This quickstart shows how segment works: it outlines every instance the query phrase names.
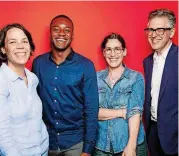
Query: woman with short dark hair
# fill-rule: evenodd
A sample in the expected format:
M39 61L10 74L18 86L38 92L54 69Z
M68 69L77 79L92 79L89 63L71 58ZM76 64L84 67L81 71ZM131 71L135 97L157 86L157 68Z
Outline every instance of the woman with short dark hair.
M113 33L105 37L101 45L102 52L105 59L107 63L107 69L98 72L97 75L98 84L99 102L100 109L99 107L98 124L99 124L97 140L96 144L96 148L93 155L98 156L147 156L147 148L146 148L144 128L142 122L142 117L144 97L144 80L142 74L128 68L124 65L123 60L127 53L126 45L124 39L119 34Z
M4 27L0 32L0 60L1 64L0 69L0 147L1 155L6 156L48 156L48 147L49 143L48 134L44 123L42 119L42 104L40 99L37 93L36 88L38 84L38 79L35 74L31 73L25 66L30 56L35 49L35 45L34 44L30 33L20 24L10 24Z

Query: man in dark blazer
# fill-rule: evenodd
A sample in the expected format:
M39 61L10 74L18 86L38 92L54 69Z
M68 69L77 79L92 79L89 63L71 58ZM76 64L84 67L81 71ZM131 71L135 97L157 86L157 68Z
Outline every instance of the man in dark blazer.
M178 92L178 48L171 40L175 33L175 28L176 18L173 12L167 9L158 9L150 12L148 19L148 24L145 30L149 42L153 50L153 53L144 59L144 72L146 84L145 91L144 119L146 128L147 141L149 150L151 156L159 156L178 155Z

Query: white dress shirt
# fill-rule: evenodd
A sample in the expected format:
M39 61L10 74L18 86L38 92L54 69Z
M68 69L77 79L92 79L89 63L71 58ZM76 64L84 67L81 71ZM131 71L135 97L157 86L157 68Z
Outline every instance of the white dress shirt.
M42 119L42 103L37 93L36 88L38 84L38 80L35 74L31 73L29 70L25 69L25 71L28 81L28 88L26 85L25 81L20 77L10 68L9 68L4 62L0 68L0 145L1 155L10 156L38 156L47 155L49 142L48 135L45 125Z
M159 54L156 52L154 53L153 58L154 61L153 66L152 78L151 89L151 95L152 99L151 104L151 120L156 121L157 121L157 117L158 101L159 96L161 81L163 72L166 59L167 55L172 44L172 42L169 47L163 52L160 54Z

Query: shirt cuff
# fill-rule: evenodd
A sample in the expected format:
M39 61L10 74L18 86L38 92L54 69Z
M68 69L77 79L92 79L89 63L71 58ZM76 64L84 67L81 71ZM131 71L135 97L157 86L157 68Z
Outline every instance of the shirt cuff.
M84 143L83 147L83 151L84 153L88 153L91 154L93 150L94 146L92 144L88 143Z
M138 112L141 116L142 112L142 109L141 111L140 107L135 107L133 108L127 112L127 117L126 118L128 119L136 114L138 114Z

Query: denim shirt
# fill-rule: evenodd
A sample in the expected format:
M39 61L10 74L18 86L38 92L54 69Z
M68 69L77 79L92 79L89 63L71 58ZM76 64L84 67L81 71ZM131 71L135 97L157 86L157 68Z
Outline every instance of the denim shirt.
M36 76L28 70L26 68L25 71L28 81L28 87L26 86L25 81L14 72L7 65L3 63L0 69L0 151L0 155L14 156L43 156L47 155L47 153L49 142L47 130L44 123L42 119L42 103L37 93L36 88L38 84L38 80Z
M102 121L98 121L98 126L99 124L96 146L97 149L107 152L111 152L118 153L122 151L123 151L127 144L129 139L129 133L128 122L129 118L138 113L140 113L141 117L142 117L144 97L144 80L142 74L139 73L126 67L121 77L115 84L111 89L108 77L108 69L97 72L98 87L99 99L99 108L118 109L122 108L126 108L127 110L127 118L125 119L121 118L117 118L109 120ZM144 139L144 128L142 123L142 119L141 118L139 133L138 132L137 144L139 144L143 143Z

